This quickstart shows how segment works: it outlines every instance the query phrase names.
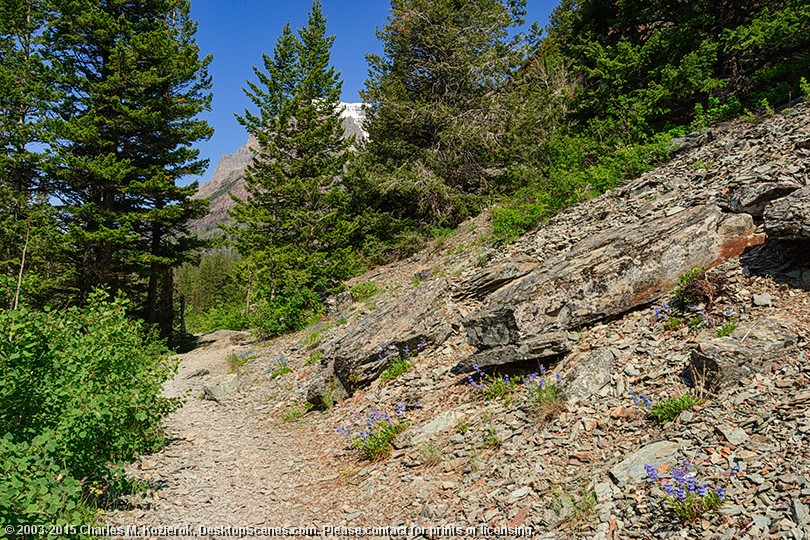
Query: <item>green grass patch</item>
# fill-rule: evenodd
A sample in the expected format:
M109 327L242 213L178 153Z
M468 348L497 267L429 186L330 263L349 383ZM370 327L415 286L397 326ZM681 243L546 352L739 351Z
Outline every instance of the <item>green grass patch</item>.
M319 351L318 352L312 353L307 359L304 363L305 366L309 366L314 365L320 362L323 356L323 352Z
M651 406L649 410L649 415L656 421L662 425L672 421L680 415L680 413L702 403L702 399L693 396L689 394L684 394L678 397L669 398Z
M716 337L725 337L731 334L738 328L738 324L732 322L728 322L717 329L716 333Z
M413 366L412 362L407 358L399 357L388 364L387 368L380 374L380 382L383 384L398 377L412 368Z

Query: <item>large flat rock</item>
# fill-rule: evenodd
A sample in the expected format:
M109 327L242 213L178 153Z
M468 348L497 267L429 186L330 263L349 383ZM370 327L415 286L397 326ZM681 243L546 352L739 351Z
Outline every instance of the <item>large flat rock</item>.
M788 196L770 203L765 209L763 214L766 232L769 238L784 239L810 239L810 185L793 192Z
M797 336L791 331L789 323L773 317L769 317L738 328L733 335L712 339L699 345L691 354L689 370L691 378L696 385L709 390L716 390L734 384L742 378L753 373L765 370L772 362L782 360L785 356L797 343Z
M690 208L672 215L608 231L580 242L566 253L549 259L520 279L500 288L484 300L483 305L465 321L469 342L478 349L471 359L483 367L556 356L570 351L569 331L619 315L639 306L651 303L676 286L679 276L694 267L711 267L726 259L738 256L748 247L762 242L762 238L754 234L755 226L749 214L725 214L715 205L703 205Z
M325 345L320 372L307 392L308 399L314 404L319 404L322 392L338 390L351 394L354 389L367 385L379 377L390 361L407 348L413 355L421 344L427 346L442 344L453 330L452 323L458 317L450 300L450 288L447 279L438 279L423 285L401 296L388 300L341 336Z

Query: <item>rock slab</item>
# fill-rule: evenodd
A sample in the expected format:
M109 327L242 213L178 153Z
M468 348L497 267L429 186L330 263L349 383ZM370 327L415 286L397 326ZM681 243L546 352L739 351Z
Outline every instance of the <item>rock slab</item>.
M763 215L765 226L765 230L769 238L784 239L810 239L810 184L792 193L786 197L770 203L765 209Z
M735 383L747 375L764 370L771 362L781 360L789 350L797 344L797 336L789 329L789 323L776 318L766 318L755 322L743 332L739 330L733 335L714 339L699 345L690 355L689 375L696 386L709 390L717 390Z
M567 253L552 257L523 277L497 290L486 298L482 306L465 321L469 343L478 349L471 359L483 367L556 356L572 350L569 331L624 313L638 306L650 303L674 288L680 275L694 267L710 267L728 258L738 256L746 247L763 242L756 234L752 216L745 214L725 214L716 205L703 205L689 208L672 216L658 218L608 231L581 241Z
M671 461L680 448L679 443L668 441L660 441L648 445L629 455L610 470L610 475L614 482L620 487L630 482L638 482L647 476L645 465L649 465L657 468Z

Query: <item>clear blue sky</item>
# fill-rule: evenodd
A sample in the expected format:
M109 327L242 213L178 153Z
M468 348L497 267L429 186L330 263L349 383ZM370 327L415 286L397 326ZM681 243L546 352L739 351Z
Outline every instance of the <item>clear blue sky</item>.
M210 160L208 172L201 178L193 178L188 180L208 181L222 154L232 153L247 140L245 129L234 119L234 113L241 113L251 104L242 91L247 79L255 80L251 67L260 64L262 52L270 54L285 22L289 20L295 30L304 25L311 0L192 0L192 15L199 23L197 39L202 54L214 54L210 70L213 80L213 98L212 111L203 115L216 130L211 140L198 144L202 157ZM323 0L323 7L327 20L328 33L337 37L332 49L332 62L343 75L343 102L360 102L359 92L367 76L366 53L381 53L381 46L375 35L375 29L384 25L389 14L390 4L388 0ZM528 22L538 21L544 26L552 9L558 4L558 0L528 0Z

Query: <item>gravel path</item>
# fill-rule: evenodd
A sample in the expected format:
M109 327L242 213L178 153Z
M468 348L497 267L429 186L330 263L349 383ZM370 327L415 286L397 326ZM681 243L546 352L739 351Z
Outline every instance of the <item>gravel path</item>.
M144 499L132 498L130 508L107 512L106 521L109 526L190 527L295 527L345 523L353 511L344 504L358 495L345 479L361 468L335 462L335 449L324 443L312 424L317 421L317 412L294 422L284 422L260 387L251 393L252 384L262 377L260 365L248 366L240 373L243 390L235 400L222 403L200 399L203 384L227 375L227 355L245 351L247 346L239 344L240 333L218 332L204 338L210 342L181 357L177 377L166 384L166 395L187 397L184 406L168 418L166 428L171 442L159 453L145 457L130 468L130 475L151 483L155 488ZM188 377L205 369L207 374Z

